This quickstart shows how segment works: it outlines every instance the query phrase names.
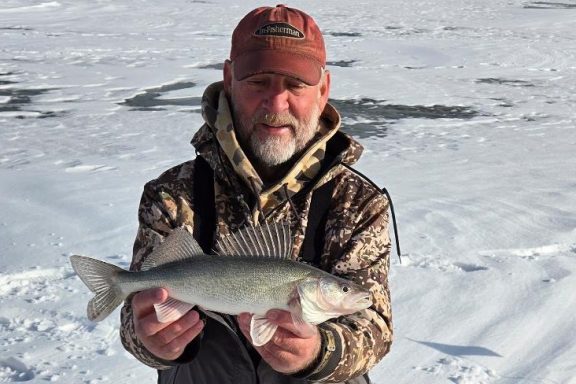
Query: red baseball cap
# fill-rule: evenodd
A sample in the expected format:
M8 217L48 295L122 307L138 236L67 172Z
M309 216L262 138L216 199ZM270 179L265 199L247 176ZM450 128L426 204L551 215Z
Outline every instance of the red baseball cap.
M237 80L242 80L252 75L260 73L276 73L296 78L310 85L317 85L322 75L322 69L326 64L326 53L323 37L320 30L312 17L297 9L287 7L282 4L275 7L260 7L247 14L239 23L233 32L230 59L234 64L234 75Z

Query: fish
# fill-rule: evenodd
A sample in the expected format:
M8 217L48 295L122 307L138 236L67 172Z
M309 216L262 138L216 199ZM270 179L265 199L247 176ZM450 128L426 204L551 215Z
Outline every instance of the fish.
M372 297L369 290L354 282L334 275L308 264L291 259L293 243L289 224L282 222L275 222L252 226L247 226L223 237L217 242L213 254L206 254L189 231L182 227L174 229L152 252L145 260L138 272L127 271L119 267L87 256L74 255L69 258L73 268L83 282L96 295L88 302L87 315L91 321L102 321L132 293L152 288L165 288L170 296L165 303L155 305L156 316L160 322L173 322L195 307L226 325L219 314L235 315L246 312L253 314L250 326L250 334L254 345L259 346L266 344L273 336L278 326L266 319L266 313L273 308L289 311L295 324L304 325L317 325L329 319L358 312L372 306Z

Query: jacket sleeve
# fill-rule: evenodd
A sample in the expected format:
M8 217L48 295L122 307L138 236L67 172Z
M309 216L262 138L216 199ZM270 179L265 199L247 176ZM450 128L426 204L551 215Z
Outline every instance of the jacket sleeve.
M189 225L192 221L192 212L186 202L182 199L176 200L168 194L148 183L144 188L138 211L139 226L133 249L133 259L130 267L130 271L139 271L143 262L170 231L175 227ZM144 364L156 369L167 369L177 363L160 359L147 350L136 336L133 321L133 314L131 304L132 295L126 300L121 312L121 319L120 336L124 348Z
M388 200L379 192L370 187L371 193L367 195L365 187L363 192L354 187L352 182L338 194L342 197L327 220L325 250L322 267L334 274L356 282L370 290L373 298L373 303L370 308L354 314L330 320L320 325L323 349L315 365L305 375L308 380L326 382L342 382L364 374L383 358L389 352L392 341L392 320L388 276L390 257L390 240L388 232Z

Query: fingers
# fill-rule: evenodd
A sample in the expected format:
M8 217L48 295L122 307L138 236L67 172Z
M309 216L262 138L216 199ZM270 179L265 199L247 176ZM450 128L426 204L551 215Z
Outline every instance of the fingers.
M161 344L167 344L193 326L200 320L199 313L195 311L191 311L176 321L171 323L162 323L158 321L155 313L153 312L142 318L135 318L135 330L137 335L141 335L144 337L157 339Z
M173 360L177 358L181 355L188 344L195 339L199 335L205 325L200 319L198 312L191 311L180 319L166 327L154 335L150 336L147 340L147 345L145 345L150 351L159 357L168 360Z
M161 343L168 344L180 337L193 328L198 324L202 324L198 311L191 311L180 319L171 324L167 327L158 332L155 336Z
M192 342L201 332L205 324L201 321L194 326L186 331L166 345L160 349L163 357L166 360L174 360L178 358L183 353L186 346Z
M249 326L252 316L252 314L248 313L241 313L237 315L237 318L238 322L244 324L248 324Z
M274 309L267 312L266 316L268 320L274 324L278 325L278 329L272 339L276 343L280 345L283 344L286 339L293 338L309 338L314 337L318 332L317 327L313 325L305 323L299 324L295 324L293 320L290 312L282 310L276 310ZM251 341L250 334L250 328L252 315L248 313L242 313L237 316L238 326L247 339Z
M133 319L135 332L137 337L150 352L160 358L167 360L173 360L179 357L190 342L199 335L204 326L197 311L191 311L176 321L169 323L162 323L158 321L154 308L154 304L159 304L168 299L168 292L164 289L160 288L143 291L135 295L132 300L132 307L134 315Z
M294 323L290 312L282 310L269 310L266 315L267 319L272 323L277 325L278 327L270 342L265 345L275 344L277 347L289 352L293 352L298 343L297 339L304 339L315 338L319 333L317 327L308 323L298 324ZM238 326L246 338L251 341L250 331L252 315L248 313L242 313L237 316Z
M264 360L275 370L282 373L288 374L300 371L311 364L315 360L319 353L321 344L320 335L315 326L314 329L316 332L310 336L305 338L299 337L293 333L283 328L279 327L270 341L261 347L258 351Z
M307 366L315 359L319 352L320 348L320 335L317 327L313 325L302 324L298 325L294 324L290 312L281 310L271 310L265 315L269 320L279 326L270 342L255 348L266 362L276 371L284 373L292 373L300 370ZM250 327L252 315L248 313L242 313L237 316L238 326L246 338L251 342L250 331Z
M132 306L133 312L135 317L142 317L150 313L154 312L154 304L159 304L167 300L168 296L167 290L162 288L153 288L137 293L132 299Z
M247 339L251 342L250 329L251 320L252 316L250 313L239 313L241 314L237 315L237 319L238 325L241 331Z
M308 338L312 337L317 333L317 329L314 325L306 323L294 323L291 313L287 311L279 310L271 310L267 312L266 317L273 323L277 325L281 328L293 334L298 337L303 338Z

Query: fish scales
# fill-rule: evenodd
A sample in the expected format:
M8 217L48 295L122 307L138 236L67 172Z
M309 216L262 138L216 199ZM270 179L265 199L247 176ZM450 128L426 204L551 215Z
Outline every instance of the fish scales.
M129 293L146 289L160 287L167 288L170 296L182 301L194 303L208 310L233 314L244 312L263 314L271 308L286 309L289 298L293 293L298 281L319 273L306 265L288 260L234 256L204 256L187 261L160 266L151 270L136 273L126 272L119 274L118 284L123 292Z
M141 272L129 272L111 264L84 256L73 255L70 259L74 270L95 295L88 304L87 313L89 320L102 321L131 294L152 288L165 288L170 296L165 302L154 305L158 321L166 323L175 321L196 306L210 317L228 326L218 313L234 315L243 312L253 313L250 332L253 345L258 346L268 343L278 326L269 322L265 315L271 309L289 310L295 323L318 324L328 319L352 313L369 307L372 303L369 290L347 280L335 276L309 265L291 260L292 240L288 223L273 223L255 227L247 227L223 238L217 244L218 255L205 255L191 233L181 228L174 229L153 251L143 263Z

